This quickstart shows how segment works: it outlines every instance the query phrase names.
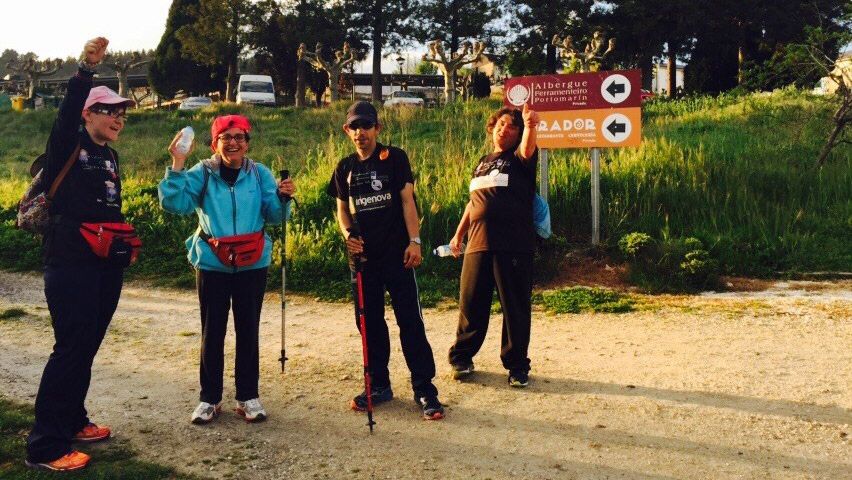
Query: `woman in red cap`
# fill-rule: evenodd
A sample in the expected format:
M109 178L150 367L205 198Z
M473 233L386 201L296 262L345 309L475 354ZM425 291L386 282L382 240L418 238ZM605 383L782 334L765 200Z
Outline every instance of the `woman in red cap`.
M77 74L69 80L66 94L52 128L41 167L44 182L48 185L61 178L49 210L50 222L43 240L45 294L55 337L55 345L44 369L35 403L35 423L27 439L27 466L57 471L84 469L90 459L89 455L72 449L72 442L95 442L110 438L111 429L91 423L84 405L91 378L92 364L118 303L123 283L123 268L132 261L127 247L103 259L87 241L82 227L122 224L124 220L121 210L121 180L119 176L118 153L107 144L116 141L125 124L127 107L134 103L103 86L93 88L93 76L106 51L107 39L99 37L86 42Z
M271 240L264 232L265 224L281 223L289 214L289 200L296 189L291 179L277 181L267 167L248 158L251 127L249 120L240 114L216 117L211 126L211 157L186 170L184 166L190 152L183 152L177 147L182 133L177 134L168 149L173 161L159 185L160 203L165 210L182 215L197 214L199 228L186 242L189 262L195 267L202 326L202 340L200 374L200 403L191 415L191 423L202 424L212 421L220 413L223 387L224 345L229 310L233 310L236 339L235 377L236 389L236 412L250 422L263 421L267 416L259 400L259 322L268 269L271 262Z

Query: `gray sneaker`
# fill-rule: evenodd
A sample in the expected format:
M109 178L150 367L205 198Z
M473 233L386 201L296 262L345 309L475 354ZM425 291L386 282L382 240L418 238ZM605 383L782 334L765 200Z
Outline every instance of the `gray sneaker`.
M235 412L243 417L248 422L259 422L263 421L268 417L258 398L254 398L246 401L245 402L239 401Z
M208 423L215 419L219 414L221 410L221 403L215 405L201 401L192 414L191 423L199 425Z

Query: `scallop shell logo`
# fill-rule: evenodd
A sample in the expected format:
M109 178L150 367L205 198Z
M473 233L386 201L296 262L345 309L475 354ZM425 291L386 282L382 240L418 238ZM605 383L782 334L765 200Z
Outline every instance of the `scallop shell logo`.
M511 104L515 106L521 106L525 104L530 97L530 93L529 89L525 86L521 84L517 84L511 88L508 93L508 99Z

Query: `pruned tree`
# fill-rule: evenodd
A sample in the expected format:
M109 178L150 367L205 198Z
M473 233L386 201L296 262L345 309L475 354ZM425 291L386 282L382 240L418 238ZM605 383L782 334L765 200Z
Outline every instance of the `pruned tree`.
M36 88L40 79L45 77L49 77L59 71L64 61L59 59L40 61L34 56L29 56L22 59L7 62L6 69L17 73L25 77L27 81L28 100L34 97Z
M434 40L428 43L428 53L423 55L422 60L433 63L444 76L444 95L446 103L450 103L455 100L456 88L456 72L465 65L473 63L477 61L484 50L485 45L479 41L469 42L464 42L458 50L446 52L440 40Z
M126 97L129 93L128 73L132 70L148 64L153 60L151 52L141 52L135 51L133 52L123 52L111 53L106 56L104 60L103 65L113 70L117 74L119 86L118 95Z
M342 71L356 60L355 52L350 47L349 42L344 42L342 49L334 51L334 59L330 60L323 59L323 43L317 42L314 52L309 52L303 42L297 52L297 58L301 61L308 62L316 68L326 72L328 76L328 86L331 96L331 101L337 101L339 98L339 91L340 75Z

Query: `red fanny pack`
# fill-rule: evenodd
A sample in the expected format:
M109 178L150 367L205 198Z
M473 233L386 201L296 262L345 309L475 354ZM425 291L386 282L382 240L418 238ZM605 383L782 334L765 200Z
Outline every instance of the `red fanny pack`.
M83 237L87 242L95 255L119 266L129 266L137 261L142 244L132 225L125 223L81 223L79 230Z
M263 230L257 232L246 234L216 238L201 234L201 238L207 242L222 264L233 267L241 267L253 265L259 261L263 253L265 244L265 235Z

